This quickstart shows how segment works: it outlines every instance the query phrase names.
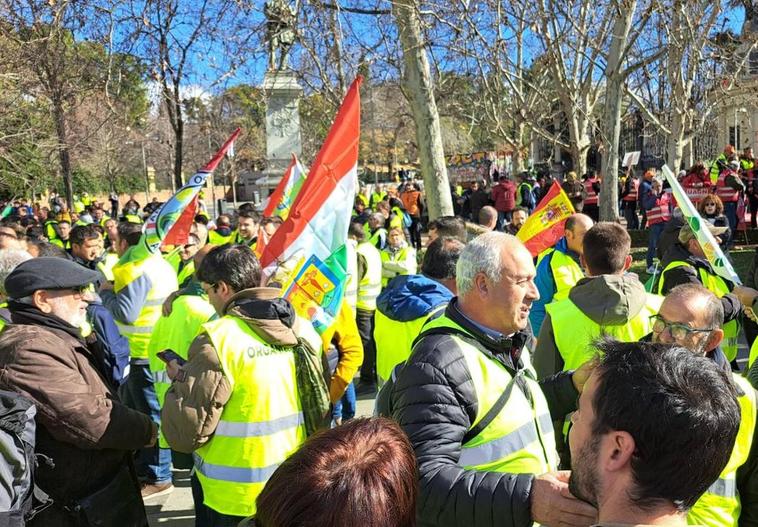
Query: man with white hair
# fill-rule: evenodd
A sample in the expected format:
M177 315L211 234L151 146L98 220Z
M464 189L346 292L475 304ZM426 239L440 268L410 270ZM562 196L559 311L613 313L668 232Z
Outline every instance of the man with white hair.
M457 297L453 298L441 316L427 322L413 346L413 353L397 375L390 397L391 415L407 433L417 456L420 479L418 524L439 526L526 527L535 522L546 525L586 526L594 523L596 509L574 498L568 491L568 472L556 472L557 460L552 420L574 409L576 399L589 374L589 365L538 382L524 348L530 307L539 296L535 282L535 269L530 253L514 236L494 231L475 238L463 249L456 266Z

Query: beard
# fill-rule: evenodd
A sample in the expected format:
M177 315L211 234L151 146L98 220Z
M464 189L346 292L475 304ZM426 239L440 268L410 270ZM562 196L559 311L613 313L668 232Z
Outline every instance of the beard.
M568 484L569 490L573 496L598 508L598 495L599 481L596 464L597 460L597 453L599 449L600 437L593 437L589 443L582 446L579 450L578 454L572 458L571 467L571 473Z

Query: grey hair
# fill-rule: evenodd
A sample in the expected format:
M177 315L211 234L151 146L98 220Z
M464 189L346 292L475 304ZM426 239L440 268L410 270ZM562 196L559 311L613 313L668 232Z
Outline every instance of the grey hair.
M704 313L707 325L713 328L721 328L724 323L724 312L722 303L712 292L700 284L688 283L681 284L673 288L668 292L667 297L672 299L680 300L684 303L698 297L702 297L707 300Z
M0 250L0 295L7 296L7 292L5 289L5 281L9 274L20 264L32 258L30 254L23 250L10 248Z
M499 281L502 273L501 248L510 240L515 240L515 236L499 232L493 231L478 236L464 246L456 266L456 283L458 295L462 296L473 290L475 277L479 273L484 273L491 281Z

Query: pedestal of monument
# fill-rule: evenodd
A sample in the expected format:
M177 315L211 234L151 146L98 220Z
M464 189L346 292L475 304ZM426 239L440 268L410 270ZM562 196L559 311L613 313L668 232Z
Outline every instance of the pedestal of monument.
M262 88L266 98L266 119L265 123L267 154L267 168L264 172L265 187L274 188L290 163L292 153L301 156L301 141L299 107L299 103L303 90L292 72L284 71L266 71ZM262 199L266 198L268 191L261 194Z

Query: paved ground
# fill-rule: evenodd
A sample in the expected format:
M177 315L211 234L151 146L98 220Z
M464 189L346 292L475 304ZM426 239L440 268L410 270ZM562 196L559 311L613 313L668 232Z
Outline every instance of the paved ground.
M181 471L174 471L174 478L175 490L171 494L150 500L145 504L148 514L151 527L194 527L194 510L190 486L190 473L186 470ZM358 401L357 412L358 416L369 416L373 414L374 406L374 399L361 397Z

